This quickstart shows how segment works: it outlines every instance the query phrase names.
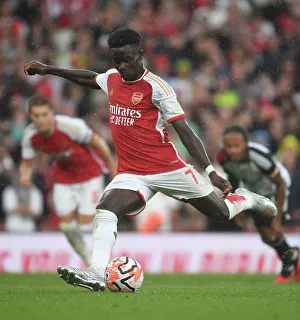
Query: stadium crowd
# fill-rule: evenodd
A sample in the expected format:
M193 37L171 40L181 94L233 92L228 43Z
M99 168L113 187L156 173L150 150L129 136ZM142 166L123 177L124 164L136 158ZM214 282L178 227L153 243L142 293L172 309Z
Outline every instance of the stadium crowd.
M2 0L0 6L0 158L1 228L17 231L16 224L24 231L57 229L57 223L51 202L51 189L53 181L53 171L44 155L38 156L34 178L34 190L24 192L18 183L17 169L20 161L20 143L24 129L28 123L25 101L35 93L49 98L58 113L81 117L113 147L109 126L109 112L106 95L101 91L89 90L56 77L25 77L23 67L26 62L34 60L66 68L90 69L100 73L111 67L106 41L109 33L120 26L130 26L144 35L145 66L169 82L177 93L191 126L202 139L213 162L220 147L222 133L228 124L237 123L247 129L252 140L267 145L288 169L292 177L289 204L291 219L288 223L288 228L294 231L300 229L300 63L300 1L192 0L45 0ZM189 206L158 196L145 215L133 220L123 220L123 229L150 232L159 226L164 231L241 230L231 222L220 225L209 221ZM172 130L172 138L182 155L192 161ZM12 216L24 212L23 220L13 221ZM25 220L37 219L25 229ZM248 223L246 230L253 231L253 226ZM36 216L30 214L31 210L40 211Z

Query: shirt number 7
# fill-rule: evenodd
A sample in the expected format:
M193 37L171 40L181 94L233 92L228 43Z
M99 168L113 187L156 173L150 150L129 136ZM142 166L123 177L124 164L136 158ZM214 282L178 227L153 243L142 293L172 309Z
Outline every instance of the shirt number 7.
M185 174L186 175L191 174L196 184L198 184L199 183L193 171L191 170L193 169L190 169L184 172Z

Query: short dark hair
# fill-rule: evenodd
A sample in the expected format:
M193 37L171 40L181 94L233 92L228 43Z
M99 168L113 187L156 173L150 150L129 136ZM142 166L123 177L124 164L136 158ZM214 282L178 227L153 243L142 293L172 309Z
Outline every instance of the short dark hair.
M48 105L51 110L52 108L51 104L47 98L41 96L35 95L36 96L32 96L28 101L26 107L27 112L30 113L32 107L35 106L41 106Z
M248 137L246 131L240 126L236 125L232 125L232 126L227 127L224 132L223 135L224 136L231 133L238 133L242 135L245 141L248 141Z
M109 35L108 40L108 46L111 48L118 48L122 47L126 45L135 45L139 47L141 47L142 43L142 38L141 34L132 29L128 28L120 28L118 29L117 29Z

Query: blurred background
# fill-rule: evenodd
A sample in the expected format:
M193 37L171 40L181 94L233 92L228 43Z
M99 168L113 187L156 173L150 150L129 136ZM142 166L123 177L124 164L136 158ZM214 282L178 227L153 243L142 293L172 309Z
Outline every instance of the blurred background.
M52 204L53 170L43 155L39 155L35 163L34 190L31 195L25 194L19 189L17 171L20 161L20 141L28 120L25 110L25 102L32 94L37 93L51 99L57 113L81 117L114 148L110 135L107 97L103 92L86 89L53 76L37 77L26 77L23 72L24 63L35 60L61 67L90 69L100 73L111 67L106 41L109 33L121 26L130 26L144 35L145 66L169 82L177 93L181 104L193 129L202 139L213 163L221 146L221 135L226 125L238 123L247 130L252 140L267 146L288 169L292 177L289 211L292 219L287 223L287 230L293 232L300 230L300 61L300 1L236 0L106 0L2 0L0 8L0 231L23 232L58 230L57 220ZM145 213L133 219L121 221L121 230L146 232L195 231L242 231L231 222L220 225L207 219L193 208L159 194L149 205ZM193 162L172 130L171 137L181 153L188 161ZM14 216L21 208L27 217L22 223ZM244 228L248 231L254 231L253 225L249 221ZM28 219L33 206L38 216Z

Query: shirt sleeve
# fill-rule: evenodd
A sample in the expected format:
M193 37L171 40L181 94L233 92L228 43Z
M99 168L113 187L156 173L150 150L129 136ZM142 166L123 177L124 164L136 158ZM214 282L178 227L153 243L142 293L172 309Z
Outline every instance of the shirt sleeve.
M95 81L103 91L107 94L108 94L108 87L107 83L109 75L113 73L115 73L118 71L115 69L109 69L107 72L98 74L95 78Z
M31 137L30 133L29 133L25 131L22 139L21 146L21 150L22 158L27 160L32 159L36 156L36 151L32 145L31 142Z
M256 163L257 166L261 169L263 173L267 175L272 175L276 169L277 170L278 170L276 164L272 155L266 148L264 149L261 147L257 147L253 146L249 148L249 155L252 161Z
M182 108L177 99L177 97L174 91L167 82L162 79L161 78L150 73L146 76L151 85L153 90L152 95L152 99L154 104L161 112L164 120L169 123L181 118L185 118L185 114Z
M166 98L162 100L160 104L164 119L169 123L181 118L185 118L186 117L184 112L181 106L177 100L176 94L174 94L174 95L166 97Z
M60 115L61 116L56 116L57 122L57 128L61 131L68 135L72 140L81 144L88 144L90 141L93 134L93 130L87 126L87 124L82 119L69 117Z

